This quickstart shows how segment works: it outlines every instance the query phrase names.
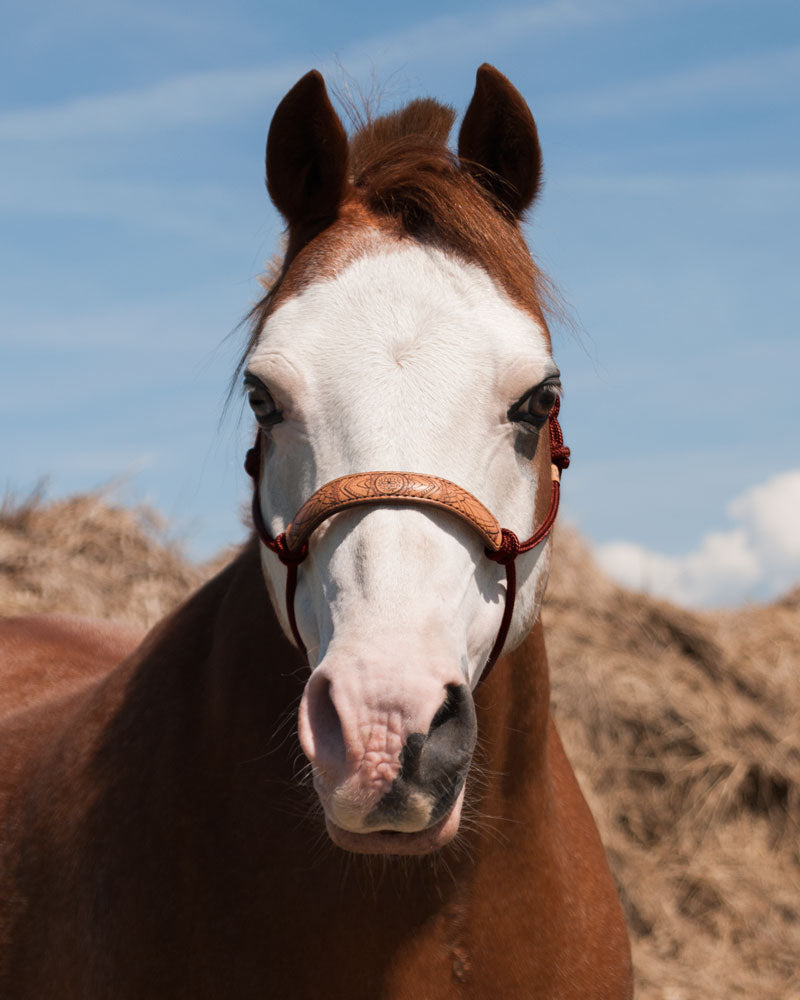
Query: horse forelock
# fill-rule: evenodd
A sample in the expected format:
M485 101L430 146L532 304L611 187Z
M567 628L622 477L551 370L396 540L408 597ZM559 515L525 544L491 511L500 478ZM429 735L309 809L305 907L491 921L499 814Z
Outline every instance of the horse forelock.
M360 124L349 140L349 162L351 179L367 165L389 145L407 139L427 140L435 146L446 146L456 115L455 109L430 98L414 99L398 110L373 118L367 109L366 115L353 111L353 117L359 120Z
M250 312L250 334L242 360L254 349L266 318L279 304L317 280L328 278L381 243L409 241L436 246L482 268L518 307L533 315L546 332L546 315L559 312L557 297L549 280L535 263L519 226L446 144L456 116L453 109L432 99L417 99L400 109L374 119L367 119L349 138L349 190L335 220L310 234L288 231L286 253L271 264L264 283L266 293Z

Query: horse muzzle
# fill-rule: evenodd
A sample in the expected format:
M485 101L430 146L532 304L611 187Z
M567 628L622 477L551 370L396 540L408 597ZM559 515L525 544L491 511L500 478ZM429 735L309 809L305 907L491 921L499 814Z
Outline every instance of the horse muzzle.
M339 847L361 853L419 854L435 850L454 837L458 829L465 782L477 736L477 724L471 690L463 681L439 685L428 674L412 685L398 684L394 689L402 693L402 701L386 696L374 697L360 689L365 678L357 672L343 670L333 677L323 664L311 675L301 702L298 724L301 745L313 768L315 788L323 806L329 835Z

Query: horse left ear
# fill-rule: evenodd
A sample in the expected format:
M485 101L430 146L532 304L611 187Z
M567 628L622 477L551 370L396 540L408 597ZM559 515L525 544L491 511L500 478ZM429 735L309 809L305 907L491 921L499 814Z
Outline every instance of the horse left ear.
M504 75L485 62L477 71L475 91L462 123L459 135L458 152L465 168L475 175L480 182L515 218L519 218L534 200L539 186L541 174L541 154L535 121L523 97Z
M326 220L335 216L344 196L347 180L348 145L345 130L329 99L323 78L318 71L312 70L300 79L278 105L269 128L266 151L267 188L273 202L290 226Z

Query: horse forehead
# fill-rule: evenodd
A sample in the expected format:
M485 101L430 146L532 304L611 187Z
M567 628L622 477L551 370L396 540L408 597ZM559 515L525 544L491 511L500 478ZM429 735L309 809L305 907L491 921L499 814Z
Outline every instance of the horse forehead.
M537 318L514 304L505 292L481 268L439 248L409 242L378 244L317 281L307 282L296 295L284 300L269 319L256 353L282 354L322 385L341 386L341 372L346 369L349 381L389 378L399 370L423 375L426 371L438 378L486 380L486 375L505 365L527 365L536 370L550 359L549 336Z

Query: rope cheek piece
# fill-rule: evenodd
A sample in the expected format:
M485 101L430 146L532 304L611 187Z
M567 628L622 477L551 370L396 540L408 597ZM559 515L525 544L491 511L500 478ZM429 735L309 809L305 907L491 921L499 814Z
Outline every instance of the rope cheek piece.
M506 573L506 597L503 615L496 639L479 679L485 680L501 653L510 628L516 597L516 558L537 546L549 536L555 522L560 502L560 474L570 464L570 451L564 444L558 417L560 401L557 397L548 419L552 479L549 509L542 522L530 537L521 542L513 531L501 527L487 508L469 492L449 481L431 475L400 472L373 472L348 475L325 484L304 503L284 532L273 538L263 519L259 497L261 462L261 431L258 432L254 446L248 450L244 465L254 482L252 513L254 525L261 541L287 568L285 601L289 625L296 644L303 655L306 648L298 629L295 612L295 598L299 566L309 554L308 541L314 530L327 518L341 511L358 506L400 504L437 508L448 511L472 527L483 539L487 558L504 566Z

